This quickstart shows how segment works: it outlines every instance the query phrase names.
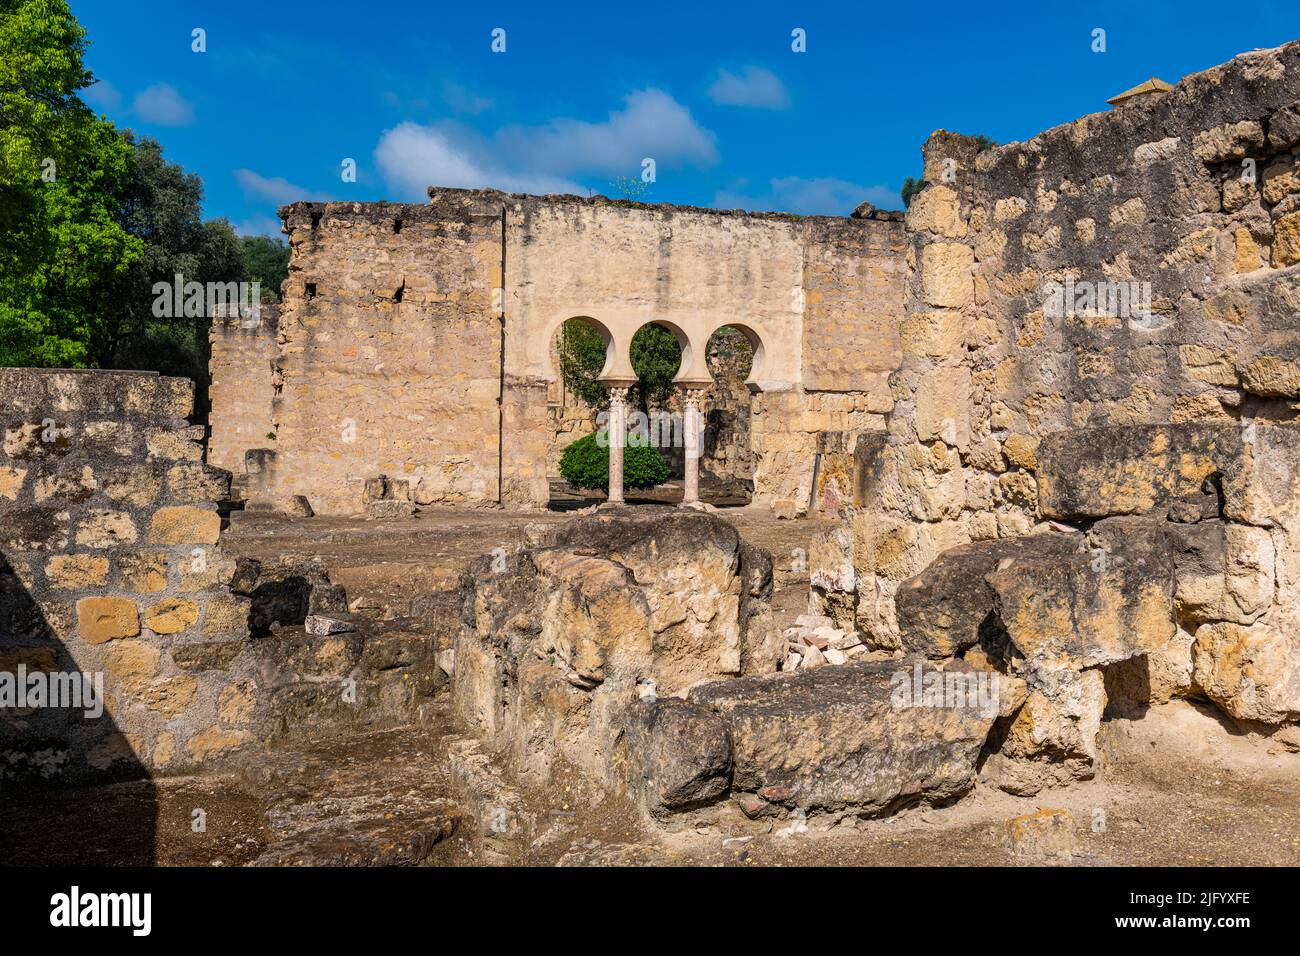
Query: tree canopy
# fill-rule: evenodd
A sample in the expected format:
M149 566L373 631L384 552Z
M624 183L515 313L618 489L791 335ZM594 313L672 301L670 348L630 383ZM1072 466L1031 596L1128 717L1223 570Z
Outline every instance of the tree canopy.
M260 281L265 298L277 302L280 284L287 275L288 247L277 239L238 236L226 219L203 220L201 179L164 157L162 145L96 116L77 95L95 81L83 63L87 39L64 0L0 0L0 365L137 368L191 377L203 385L207 377L208 317L160 318L153 315L154 285L181 275L185 283Z

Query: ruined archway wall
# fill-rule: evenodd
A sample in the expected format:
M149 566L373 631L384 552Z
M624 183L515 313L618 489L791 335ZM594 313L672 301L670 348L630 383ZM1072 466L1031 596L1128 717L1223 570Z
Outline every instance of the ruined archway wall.
M705 355L709 335L721 326L742 326L761 339L764 357L755 377L754 441L756 499L765 502L788 497L804 508L810 498L818 431L881 428L890 403L885 377L896 365L904 263L903 229L899 222L760 214L563 197L510 197L506 209L506 390L552 383L557 373L548 351L556 330L567 317L589 316L613 334L618 361L612 374L632 375L627 357L632 335L648 321L677 327L688 337L690 358L679 377L708 378ZM516 404L531 411L519 417L520 435L505 434L507 450L517 441L524 453L506 456L507 466L533 469L517 479L532 484L543 478L547 451L529 447L539 433L550 430L552 442L559 441L532 397Z
M852 551L853 581L829 580L831 588L852 587L858 624L888 645L894 628L892 590L946 549L974 540L1023 535L1040 527L1038 446L1047 434L1087 426L1291 417L1286 400L1300 396L1300 178L1296 152L1300 134L1300 42L1253 53L1184 79L1170 92L1052 129L1028 141L978 152L975 140L937 132L925 146L926 187L908 211L910 273L902 329L902 364L892 379L896 399L887 446L868 471L866 500L877 504L855 517L837 548ZM1127 310L1101 307L1093 315L1054 310L1050 283L1143 283L1150 291L1150 313L1142 314L1140 293ZM842 552L824 563L842 567Z
M273 408L275 461L268 489L273 496L304 495L319 514L354 514L364 510L363 482L380 474L407 481L409 494L419 503L484 504L498 500L501 330L493 295L501 282L501 206L490 195L459 192L424 205L384 203L299 203L282 209L292 251L280 322Z

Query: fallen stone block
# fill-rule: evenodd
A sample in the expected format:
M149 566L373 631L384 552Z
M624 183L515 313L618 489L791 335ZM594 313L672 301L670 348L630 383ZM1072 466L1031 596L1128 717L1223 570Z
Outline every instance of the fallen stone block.
M1195 683L1208 697L1233 718L1275 725L1300 718L1300 646L1295 639L1296 627L1273 627L1260 621L1247 627L1229 621L1202 625L1197 631L1193 652Z
M702 807L721 799L728 792L732 770L732 749L726 726L714 711L679 698L643 699L629 707L625 719L625 736L614 749L616 763L626 763L631 769L629 784L649 813L658 818Z
M998 621L1022 659L1019 670L1079 670L1117 662L1162 648L1174 635L1173 570L1166 539L1151 532L1151 524L1143 519L1115 519L1095 525L1090 536L1091 550L1085 553L1039 554L1005 558L986 580L994 592Z
M1012 559L1029 560L1040 556L1063 555L1080 552L1085 545L1082 534L1045 533L1021 538L982 541L945 551L921 573L903 582L894 597L902 647L905 651L936 659L951 657L985 639L992 640L994 594L984 577L997 569L1001 562Z
M920 657L895 661L857 663L766 677L714 682L693 689L688 699L719 714L730 733L735 761L733 790L752 792L789 810L843 810L864 815L887 813L909 804L950 800L968 791L973 782L975 762L996 715L966 697L981 673L958 661L945 677L953 692L930 702L913 701L910 691Z
M304 621L304 628L307 634L314 636L325 636L351 632L355 630L353 623L346 620L318 615L308 615Z

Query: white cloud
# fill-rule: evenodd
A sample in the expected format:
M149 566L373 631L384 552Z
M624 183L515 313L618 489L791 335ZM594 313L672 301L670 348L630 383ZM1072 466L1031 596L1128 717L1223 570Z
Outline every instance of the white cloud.
M326 201L330 198L327 194L312 192L281 177L265 177L249 169L235 169L234 176L248 196L271 201L277 205L300 201Z
M255 215L233 226L238 236L261 236L282 237L282 222L277 218L261 215Z
M770 179L766 189L754 191L742 189L724 190L715 195L714 208L739 208L757 211L782 211L808 215L827 215L846 216L864 200L886 209L902 209L903 205L898 191L885 186L864 186L833 177L806 178L792 176Z
M192 105L170 84L160 83L149 86L135 95L133 102L133 109L138 118L146 122L161 126L177 127L191 124L195 118Z
M511 170L491 160L490 151L474 140L471 134L449 128L428 127L407 121L384 133L375 150L376 162L386 181L404 197L416 201L426 200L429 185L465 188L497 188L514 192L551 193L583 193L581 187L569 180L523 170Z
M115 110L121 105L122 99L121 94L112 84L105 80L99 80L84 90L83 97L90 103L104 110Z
M779 78L769 70L754 66L745 66L738 75L722 69L707 93L714 102L723 105L780 110L788 109L791 104L789 93Z
M423 126L409 121L383 133L374 151L377 163L389 185L415 200L424 199L427 186L492 187L521 192L585 192L572 178L581 174L639 174L643 158L652 157L659 168L712 165L718 160L715 134L697 124L687 109L662 90L648 89L627 94L623 110L611 111L603 123L564 118L533 126L515 125L503 127L487 138L457 124L445 123Z

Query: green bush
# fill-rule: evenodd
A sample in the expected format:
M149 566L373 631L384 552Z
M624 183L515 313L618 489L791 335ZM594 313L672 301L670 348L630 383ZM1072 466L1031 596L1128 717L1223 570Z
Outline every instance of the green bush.
M598 432L572 442L564 451L560 461L560 474L573 487L582 489L608 491L608 447L602 447L598 440ZM668 468L657 448L634 444L635 435L630 435L624 451L624 488L629 489L647 489L666 482L670 477Z

